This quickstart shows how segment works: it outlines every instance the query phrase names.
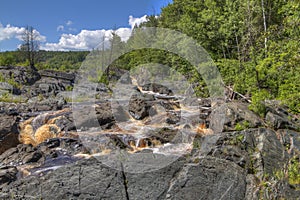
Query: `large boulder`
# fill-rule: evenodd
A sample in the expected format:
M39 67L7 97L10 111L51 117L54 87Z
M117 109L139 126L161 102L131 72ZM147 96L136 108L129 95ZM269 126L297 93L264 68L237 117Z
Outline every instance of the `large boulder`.
M285 163L289 158L287 153L284 147L280 142L277 135L273 130L262 128L256 129L248 129L243 131L237 132L231 132L208 136L204 138L199 142L197 138L194 142L198 142L201 143L194 146L200 146L200 156L211 156L219 158L233 162L241 167L246 169L250 173L262 178L266 174L272 174L276 171L281 170Z
M265 101L266 111L265 120L267 124L267 125L276 130L281 129L288 129L298 131L300 131L300 121L299 116L289 113L288 108L280 103L279 101Z
M274 111L271 111L267 112L265 119L268 124L269 125L276 130L281 129L287 129L296 130L300 130L300 126L299 122L298 124L289 119L292 117L285 112L281 112L273 110Z
M149 116L149 113L150 105L148 104L143 96L139 94L136 94L132 96L129 102L129 112L132 117L138 120L140 120L144 119L144 118Z
M206 200L207 199L245 199L246 179L246 173L243 169L236 165L230 162L223 160L211 157L206 157L196 160L194 164L189 164L185 165L177 175L171 181L170 186L165 195L163 199L194 199L194 198Z
M115 118L113 113L112 110L111 104L108 102L104 102L91 106L93 105L80 105L82 104L73 105L73 114L76 119L75 122L76 122L76 126L78 130L87 130L91 128L95 128L108 129L112 127L115 123Z
M263 122L258 115L248 109L248 104L237 102L229 102L231 103L226 103L214 106L211 113L209 118L211 125L218 124L214 126L219 126L221 127L217 127L218 131L217 132L229 131L240 130L251 128L257 128L263 125Z
M4 113L3 113L1 114L0 115L0 154L1 154L8 149L16 146L19 144L18 135L18 126L17 128L18 119L16 116L12 115L8 115Z

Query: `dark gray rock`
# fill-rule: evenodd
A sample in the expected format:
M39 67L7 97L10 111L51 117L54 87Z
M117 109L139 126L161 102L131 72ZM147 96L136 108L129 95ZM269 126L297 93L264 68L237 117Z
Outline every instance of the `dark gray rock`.
M47 98L51 96L55 96L59 93L68 90L73 87L74 82L75 78L75 73L70 73L48 70L42 70L38 72L32 70L27 67L0 67L0 73L5 77L12 79L17 83L21 84L21 88L17 88L5 83L0 84L0 91L7 91L12 93L16 95L21 95L27 98L31 98L37 96Z
M53 199L53 197L63 199L126 199L126 190L124 184L124 180L121 172L116 171L100 163L97 160L93 159L92 160L82 161L75 164L63 166L55 171L49 173L42 177L30 176L25 179L17 180L14 185L10 185L1 189L3 194L6 193L11 194L16 197L26 197L24 198L36 197L44 199Z
M102 83L98 83L95 89L97 92L108 92L109 90L109 89L106 85Z
M65 104L66 106L66 102L64 98L60 96L51 96L51 97L40 99L38 98L40 97L32 98L29 100L27 105L30 110L34 112L47 111L53 111L62 109Z
M4 102L0 102L0 113L4 113L8 115L21 115L27 113L31 111L26 103L17 103L19 104L14 103Z
M39 72L41 76L45 77L49 77L63 80L68 81L74 82L75 78L76 78L76 74L71 72L70 73L66 72L50 70L40 70Z
M105 85L86 85L81 88L84 92L89 86L94 90L94 94L103 97L101 102L81 103L72 108L78 111L73 115L71 109L67 109L59 114L51 111L69 107L60 94L62 94L73 85L75 75L51 71L40 72L41 80L36 73L20 69L0 68L8 77L14 77L16 82L23 84L22 94L29 94L30 99L28 103L18 104L0 102L0 148L3 152L0 156L0 199L27 199L34 198L51 199L55 198L66 199L260 199L296 199L300 196L299 185L290 183L286 176L280 177L280 173L289 175L288 167L291 162L298 162L300 149L299 118L287 112L285 107L267 105L267 114L264 121L248 109L248 104L236 102L224 103L208 99L177 99L167 87L157 84L148 84L143 86L143 90L152 92L137 91L130 99L123 98L133 90L129 74L124 70L110 69L109 80L117 81L129 89L118 91L121 101L115 104L103 100L111 98ZM25 120L32 116L37 118L31 122L34 130L44 125L45 116L60 117L54 122L63 133L64 138L49 139L35 147L18 143L18 132L17 128L19 117ZM131 115L148 126L138 131L136 135L127 133L117 122L127 122ZM201 136L194 133L200 122L208 125L216 132L212 135ZM194 140L193 151L187 155L167 154L179 148L191 148L180 144ZM195 109L191 114L183 114L178 111L181 103ZM102 130L101 134L92 134L83 130L97 131ZM179 124L187 120L189 124ZM83 132L75 133L78 128ZM166 145L158 150L159 145ZM88 153L97 153L92 156ZM266 128L260 128L267 124Z
M40 80L36 81L33 85L24 87L23 89L23 93L24 93L30 98L38 96L40 97L47 98L51 96L55 96L60 92L64 91L68 88L71 88L73 85L74 84L70 81L62 80L55 77L42 77Z
M8 184L16 180L17 178L17 172L18 172L16 168L17 167L10 166L12 167L6 166L8 167L0 167L0 185Z
M236 102L232 102L228 103L225 103L217 106L213 108L210 117L209 121L217 123L221 121L223 122L223 127L224 128L220 127L220 131L232 131L236 130L238 124L239 128L240 127L244 129L253 128L257 128L263 125L263 122L258 115L257 115L248 109L248 104Z
M243 169L232 163L224 160L208 157L203 158L199 158L198 162L191 164L186 164L177 175L177 177L172 180L170 184L171 187L168 190L164 198L162 199L195 199L196 196L198 200L199 199L245 199L246 181L246 173Z
M13 90L13 86L10 84L6 82L0 82L0 90L5 90L9 92L12 92Z
M266 191L262 189L261 183L266 173L271 175L274 171L282 169L287 160L284 146L280 142L275 132L267 129L260 128L237 132L233 132L211 135L204 138L197 138L200 143L199 149L195 148L191 154L173 159L168 165L163 165L171 156L159 154L154 154L150 151L142 151L136 154L128 154L125 160L120 157L111 155L96 157L98 159L78 160L64 156L73 154L60 154L54 150L58 148L68 149L62 144L65 140L53 139L39 145L37 149L48 155L44 165L31 170L32 175L0 186L0 190L3 195L11 195L24 197L37 196L46 199L51 199L55 193L55 198L90 199L109 199L113 198L122 199L196 199L241 199L251 199L268 198L262 195L261 191L265 195ZM277 192L268 195L274 197L282 197L290 199L297 197L297 191L284 182L271 182L269 188ZM112 137L102 135L102 138L107 137L109 142L104 146L112 145L120 150L128 149L127 142L118 136ZM167 129L157 133L152 133L148 136L169 140L174 140L174 131ZM16 148L5 152L8 158L15 154ZM24 152L32 152L31 147L20 145ZM48 170L54 166L49 163L59 163L62 161L68 165L62 164L56 165L56 170ZM68 147L75 146L74 142L69 142ZM96 138L98 145L101 138ZM40 171L46 172L40 175ZM38 172L39 176L33 175ZM149 162L150 157L153 161ZM294 132L289 134L293 136Z
M288 108L282 105L281 105L279 101L267 101L265 102L266 110L265 122L272 128L276 130L279 129L288 129L298 131L300 130L300 123L299 116L295 115L292 114L288 112Z
M116 103L112 103L112 111L116 122L125 122L131 119L130 115L128 111L126 111L126 108L122 107L120 104Z
M38 151L39 151L46 155L51 155L55 153L59 153L58 154L62 153L68 155L75 155L79 153L82 153L87 152L86 148L81 142L79 139L67 138L52 138L40 144L36 147Z
M282 129L277 131L278 134L277 135L279 138L281 143L290 154L293 155L298 152L300 152L300 133L298 132L286 129Z
M32 145L19 144L17 147L11 148L0 155L0 165L6 166L9 165L14 166L18 166L26 164L41 165L45 162L50 158L57 157L61 155L67 155L72 156L81 153L88 152L84 146L80 141L76 139L66 138L53 138L46 141L40 144L36 147L30 146Z
M70 131L76 131L76 127L74 123L73 115L71 111L66 112L62 113L62 117L61 117L55 121L55 124L59 127L61 131L65 131L66 133L66 134Z
M2 73L4 77L11 78L12 78L16 81L15 82L19 83L23 85L31 85L33 84L41 78L40 74L38 72L30 70L28 67L23 67L17 66L19 67L0 67L0 73Z
M108 102L102 102L94 106L88 105L80 105L80 104L73 106L73 110L76 112L73 111L73 117L76 118L76 128L82 130L87 130L91 128L95 128L108 129L112 127L115 123L115 119L114 115L112 111L111 104Z
M184 165L184 159L180 158L166 167L161 168L155 171L142 173L130 173L113 169L106 166L95 159L83 160L71 165L66 165L41 177L31 176L16 181L12 184L1 188L3 194L7 193L16 196L23 196L28 197L33 196L45 199L52 199L55 193L55 198L90 199L194 199L196 197L202 199L208 199L215 198L219 199L223 197L227 199L244 199L246 188L246 178L245 171L236 165L224 160L209 157L201 159L197 162Z
M268 112L266 115L265 119L268 124L273 128L276 130L281 129L287 129L296 130L300 130L300 126L296 124L289 120L289 116L282 113L278 113Z
M144 85L143 84L142 89L145 91L151 91L155 93L163 94L167 95L171 96L169 95L173 95L173 93L170 89L165 86L155 83L149 83Z
M128 70L117 68L119 67L108 67L105 71L106 74L108 74L108 80L112 82L114 82L119 81L120 83L127 84L131 83L131 80L129 75Z
M207 155L219 158L233 162L243 168L247 169L248 173L252 174L255 173L259 177L263 177L264 174L273 174L277 170L281 170L284 165L288 159L288 156L283 145L280 142L275 132L269 129L261 128L257 129L252 129L246 130L239 132L223 133L218 135L207 136L204 140L200 142L201 149L200 152L203 157Z
M200 98L198 102L200 103L197 103L203 107L211 107L212 103L212 99L208 98L201 98L201 100Z
M250 146L250 142L254 141L254 149L257 150L253 152L252 155L254 166L258 175L269 174L273 174L277 170L281 170L288 158L288 157L283 146L280 142L275 132L269 129L261 128L254 130L245 130L246 135L246 139Z
M246 178L246 184L247 182L245 197L246 200L259 200L259 187L260 181L256 176L252 174L248 174Z
M149 112L150 106L145 100L142 95L140 95L136 94L131 97L129 103L129 112L131 116L138 120L141 120L148 116L149 116Z
M21 93L20 89L6 82L0 82L0 91L3 93L10 93L14 95L20 95Z
M30 69L26 71L26 79L25 77L26 81L26 84L33 85L36 81L40 80L41 77L39 73L35 70L32 70Z
M18 137L18 131L17 127L18 119L16 116L4 114L0 114L0 154L12 147L14 147L18 145L19 144Z
M97 118L97 122L98 120L100 127L106 129L110 128L114 125L115 121L115 118L112 111L111 104L109 103L101 103L103 104L98 104L95 109Z
M38 162L43 156L44 155L40 152L37 151L33 152L25 156L23 160L23 163L26 163L24 164L29 163Z
M38 150L30 145L19 144L18 146L10 149L6 151L2 154L0 156L0 161L2 165L7 165L18 166L31 161L29 160L33 160L33 162L37 162L41 157L39 152L35 152ZM37 158L39 159L34 159Z

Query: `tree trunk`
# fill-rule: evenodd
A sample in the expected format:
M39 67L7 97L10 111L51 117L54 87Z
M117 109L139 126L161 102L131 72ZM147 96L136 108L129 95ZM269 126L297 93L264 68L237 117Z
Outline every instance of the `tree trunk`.
M263 19L264 33L265 34L264 43L265 53L267 53L267 35L266 37L267 31L267 25L265 11L264 0L261 0L262 11Z

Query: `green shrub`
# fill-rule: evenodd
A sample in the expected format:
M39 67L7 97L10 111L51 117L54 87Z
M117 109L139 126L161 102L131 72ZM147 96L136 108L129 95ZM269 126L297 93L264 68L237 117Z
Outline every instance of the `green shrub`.
M288 83L284 84L279 87L279 98L282 102L283 103L288 106L291 112L296 113L300 113L300 84L299 84L296 79L293 83Z
M7 81L7 83L8 83L16 88L20 89L22 86L20 83L16 82L13 76L5 81Z
M73 89L73 87L69 85L69 86L66 87L66 91L72 91Z
M5 78L1 72L0 75L0 82L5 82Z
M300 165L299 158L297 157L293 157L295 158L291 159L288 167L288 173L289 183L292 185L300 184Z
M20 89L22 85L20 83L16 82L13 75L11 76L13 77L7 78L6 79L2 73L0 73L0 82L6 82L11 85L15 87L16 88Z
M237 131L240 131L250 128L250 123L248 121L244 121L241 123L237 123L235 127L236 132Z
M250 106L249 105L249 109L256 113L262 117L264 117L266 113L266 109L265 100L270 99L271 99L271 97L270 93L266 90L262 90L255 92L252 97L252 102Z
M15 97L11 94L7 92L8 93L4 93L0 95L0 102L4 102L15 103L22 103L26 101L22 98L22 96Z

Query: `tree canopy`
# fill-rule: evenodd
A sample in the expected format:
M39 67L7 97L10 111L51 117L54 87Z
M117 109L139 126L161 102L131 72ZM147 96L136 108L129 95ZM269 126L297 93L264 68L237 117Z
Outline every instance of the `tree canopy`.
M144 27L155 23L159 27L163 27L178 30L197 40L208 52L217 64L224 80L225 84L231 87L236 91L250 97L255 97L253 104L258 104L262 101L268 98L273 99L277 99L288 105L291 110L297 113L300 113L300 4L299 0L286 1L282 0L209 0L202 1L190 0L173 0L173 3L163 8L161 14L156 23L150 22L145 22Z

